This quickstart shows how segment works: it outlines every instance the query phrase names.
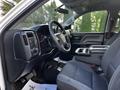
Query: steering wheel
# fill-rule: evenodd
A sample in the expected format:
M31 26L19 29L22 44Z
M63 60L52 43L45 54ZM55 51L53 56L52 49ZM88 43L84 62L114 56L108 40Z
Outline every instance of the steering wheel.
M49 30L51 37L56 45L56 46L58 49L59 50L63 52L69 52L71 49L71 44L70 40L69 35L66 34L68 33L66 33L64 28L63 28L61 24L56 21L51 21L49 24Z

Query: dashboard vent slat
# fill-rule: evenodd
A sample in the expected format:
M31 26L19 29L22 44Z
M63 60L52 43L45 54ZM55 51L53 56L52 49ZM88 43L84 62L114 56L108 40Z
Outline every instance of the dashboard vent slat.
M24 35L23 34L23 38L25 45L28 45L27 37Z

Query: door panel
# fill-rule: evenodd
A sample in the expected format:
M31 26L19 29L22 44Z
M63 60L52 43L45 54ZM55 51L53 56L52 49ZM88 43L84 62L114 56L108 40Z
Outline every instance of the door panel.
M101 33L72 33L71 44L72 42L72 47L75 49L79 47L89 47L91 45L101 45L103 41L103 35L105 34Z
M73 25L72 28L72 33L71 31L72 35L71 41L72 43L72 50L75 50L76 49L80 47L82 48L83 47L89 47L91 45L101 45L103 42L104 30L106 26L104 25L106 25L107 15L108 15L107 11L93 11L95 12L84 13L86 14L82 15L75 20ZM71 51L73 52L75 51Z

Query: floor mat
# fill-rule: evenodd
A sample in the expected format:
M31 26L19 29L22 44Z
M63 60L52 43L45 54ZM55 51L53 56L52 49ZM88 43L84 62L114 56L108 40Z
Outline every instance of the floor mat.
M25 86L24 86L22 90L57 90L57 85L53 84L40 84L36 83L31 80L29 80Z

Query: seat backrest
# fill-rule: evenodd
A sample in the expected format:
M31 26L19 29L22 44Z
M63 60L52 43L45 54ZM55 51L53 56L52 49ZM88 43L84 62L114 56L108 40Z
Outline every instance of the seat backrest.
M112 43L110 47L106 52L103 57L101 64L101 66L105 74L108 78L108 80L109 80L117 68L120 64L120 37L118 38Z
M115 34L110 38L110 39L105 42L105 45L111 45L119 36L120 38L120 32L119 32Z
M108 90L120 90L120 64L115 71L112 77L111 78L111 79L108 86Z

